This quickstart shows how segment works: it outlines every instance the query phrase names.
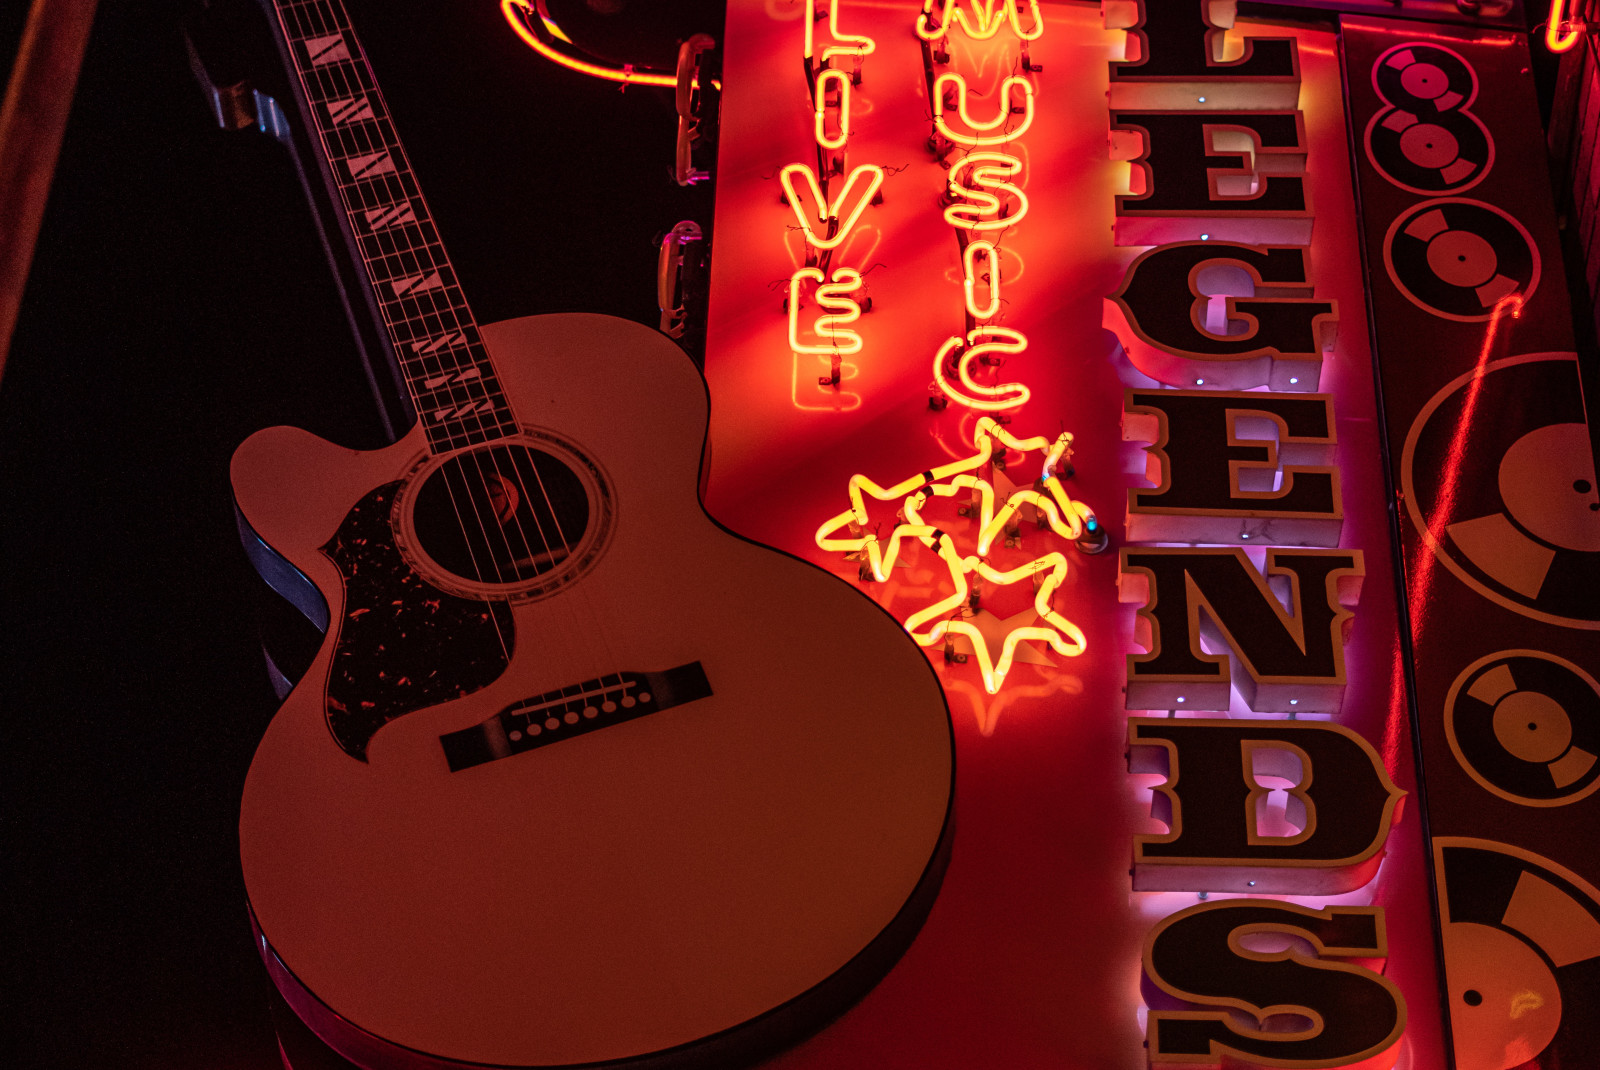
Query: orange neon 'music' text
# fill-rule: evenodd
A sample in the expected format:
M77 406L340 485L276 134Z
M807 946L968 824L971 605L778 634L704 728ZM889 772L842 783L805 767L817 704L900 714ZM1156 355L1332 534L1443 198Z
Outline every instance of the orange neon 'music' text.
M1008 180L1021 173L1025 166L1019 158L1007 153L986 151L970 153L955 163L948 172L948 191L953 198L965 198L968 203L955 202L944 210L944 219L953 226L976 231L996 230L1014 225L1028 212L1029 202L1021 188ZM1013 198L1014 206L1009 208L1003 196Z
M1024 134L1034 121L1034 92L1031 83L1025 78L1014 76L1006 77L1000 87L995 118L980 121L973 117L968 107L969 89L965 77L958 73L943 73L935 80L933 98L933 119L936 133L953 143L969 147L993 146L1003 144ZM947 96L952 100L956 115L965 130L957 131L946 120ZM1007 127L1015 112L1012 105L1013 91L1019 92L1021 97L1021 118L1015 127Z
M1020 22L1019 11L1025 0L925 0L916 24L916 32L921 39L931 41L942 38L953 25L958 25L973 39L986 40L995 36L1003 25L1009 24L1012 31L1020 40L1029 41L1037 39L1043 33L1043 24L1037 0L1026 0L1029 13L1029 26L1025 31ZM930 19L935 3L941 8L937 24Z
M998 411L1022 405L1031 397L1031 391L1022 383L1005 383L987 387L973 380L970 367L973 360L993 354L1015 355L1024 351L1028 344L1026 337L1012 329L986 325L970 331L964 341L960 336L949 337L936 354L933 369L936 384L950 397L968 407L984 411ZM955 357L956 382L952 382L945 371L951 356Z
M979 239L969 242L963 253L963 285L966 310L973 319L979 321L988 320L998 313L1001 300L1001 279L1000 262L996 245L986 240ZM987 302L981 308L976 302L976 291L980 282L984 283L988 296Z

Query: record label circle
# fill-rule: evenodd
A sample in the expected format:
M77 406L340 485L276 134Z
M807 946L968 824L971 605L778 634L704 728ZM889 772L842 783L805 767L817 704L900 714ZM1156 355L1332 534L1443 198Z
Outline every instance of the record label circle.
M1577 802L1600 788L1600 686L1587 672L1570 662L1541 650L1501 651L1479 659L1462 672L1453 683L1445 703L1446 738L1458 762L1481 787L1506 800L1527 806L1558 806Z
M1533 619L1584 630L1600 627L1600 497L1575 354L1542 352L1494 360L1449 382L1425 404L1408 431L1401 459L1401 491L1410 524L1436 557L1461 581L1498 605ZM1493 419L1486 418L1478 405L1493 398Z
M1432 43L1408 42L1389 48L1374 61L1371 83L1385 105L1368 120L1362 143L1369 162L1391 185L1424 195L1462 192L1480 183L1494 165L1495 143L1486 125L1469 109L1478 96L1478 78L1470 62L1454 51Z
M1519 1070L1524 1067L1589 1067L1600 1038L1600 891L1561 862L1509 843L1471 837L1447 836L1432 840L1452 1043L1457 1070Z
M1518 220L1495 206L1464 198L1441 198L1415 204L1391 223L1384 240L1383 259L1389 278L1408 300L1436 317L1461 322L1487 321L1502 302L1516 297L1525 303L1536 290L1541 273L1539 252L1532 236Z

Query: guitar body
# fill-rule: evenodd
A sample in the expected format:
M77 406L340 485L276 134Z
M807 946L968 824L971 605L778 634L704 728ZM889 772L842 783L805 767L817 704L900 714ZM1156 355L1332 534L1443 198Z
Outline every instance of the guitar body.
M874 604L821 570L723 531L705 515L696 494L707 403L702 381L676 347L648 328L607 317L563 314L489 324L481 332L523 437L440 455L417 431L382 451L352 452L295 429L269 428L245 442L232 463L236 504L250 529L321 591L331 620L321 652L269 726L247 775L240 825L245 884L272 975L299 1015L338 1052L366 1068L728 1064L812 1029L867 989L903 949L930 907L949 847L954 745L937 678L903 630ZM489 582L454 565L489 544L437 535L442 511L486 537L496 521L543 533L504 549L504 572Z

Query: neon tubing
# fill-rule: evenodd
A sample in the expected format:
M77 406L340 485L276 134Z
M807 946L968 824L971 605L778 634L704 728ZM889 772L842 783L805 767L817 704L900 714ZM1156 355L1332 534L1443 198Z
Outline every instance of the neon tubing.
M936 79L933 91L933 120L936 132L951 142L969 147L1000 145L1023 135L1031 126L1035 115L1033 87L1026 78L1015 76L1004 78L999 91L999 101L995 118L981 122L973 118L968 106L969 88L963 74L946 72ZM956 133L946 121L945 85L953 86L954 107L959 121L970 130L979 133ZM1023 114L1019 125L1012 129L1005 128L1012 117L1011 99L1014 88L1021 91Z
M995 245L986 240L977 240L969 242L963 253L963 283L966 311L976 320L986 320L998 314L1001 298L1001 281L999 257ZM981 308L976 304L975 291L979 280L987 278L988 303ZM976 261L980 253L984 258L986 272L980 271Z
M928 647L953 634L965 637L972 645L987 692L996 693L1009 672L1021 641L1042 641L1061 656L1079 656L1088 646L1081 629L1055 611L1051 600L1067 577L1067 558L1055 551L1004 572L981 560L997 536L1024 505L1033 505L1061 538L1076 538L1083 530L1081 522L1094 514L1085 505L1071 500L1059 486L1058 468L1071 454L1072 434L1064 433L1052 441L1040 436L1023 440L1013 437L991 417L979 417L974 436L976 453L885 488L857 473L848 484L852 507L818 528L816 539L819 548L864 556L875 579L885 581L907 539L913 539L936 552L952 579L950 594L912 613L904 624L917 643ZM1028 579L1036 584L1034 611L1045 622L1013 629L1004 639L998 660L992 661L983 634L972 624L949 615L964 612L972 590L967 577L974 573L987 582L1005 586ZM1035 489L1016 490L1000 510L994 511L994 486L974 473L992 461L996 444L1023 452L1044 451L1038 484L1048 489L1049 495ZM930 495L952 498L965 492L978 497L981 530L975 554L961 556L949 535L923 519L920 511ZM904 497L898 522L883 547L874 533L863 532L869 521L862 492L884 502ZM835 537L846 527L855 534L850 538Z
M833 249L840 245L850 233L867 206L876 195L884 180L885 172L879 165L859 165L851 171L838 195L830 201L826 199L814 171L808 164L785 165L779 176L788 202L803 228L807 241L817 249ZM820 210L815 220L804 210L793 178L797 174L803 175L811 201ZM867 179L865 190L859 192L847 217L840 223L840 210L857 188L864 175ZM817 224L828 223L830 234L819 238Z
M965 406L982 411L998 411L1022 405L1031 397L1031 391L1022 383L1005 383L990 387L975 382L971 377L970 366L973 359L990 353L1019 354L1028 346L1027 338L1019 332L1006 328L988 326L969 331L965 341L959 336L949 337L936 354L933 369L935 382L946 395ZM959 348L961 352L956 362L957 383L952 383L944 371L949 357ZM996 336L1002 340L982 340L985 334Z
M948 189L951 196L967 198L971 203L954 203L944 210L944 220L953 226L974 231L1003 229L1021 220L1028 211L1029 203L1025 193L1018 187L1007 180L1020 173L1024 166L1018 157L1005 153L984 151L971 153L955 163L949 171ZM1009 215L1003 215L1005 204L999 195L1003 193L1015 198L1017 202L1016 210ZM970 171L970 183L963 182Z
M830 68L822 71L816 78L814 110L815 142L825 149L843 149L848 141L850 130L850 112L852 85L850 77L846 72ZM837 83L838 98L837 136L831 139L826 135L826 114L829 109L827 99L829 82Z
M836 43L824 48L819 58L825 68L835 55L848 55L858 59L872 53L876 46L874 38L863 35L846 34L839 27L839 0L830 0L827 20L829 33ZM810 10L802 18L805 27L804 44L804 55L808 62L813 59L815 50L815 10L810 0L802 0Z
M816 544L823 550L850 553L866 551L870 557L876 538L871 534L859 534L870 522L864 496L885 502L906 498L934 484L981 469L991 461L997 441L1004 448L1026 453L1041 450L1047 451L1040 478L1048 488L1061 513L1085 517L1093 514L1086 507L1071 500L1059 486L1055 471L1064 458L1070 459L1072 436L1066 432L1052 441L1041 436L1018 440L990 416L981 416L974 429L975 453L918 474L886 488L859 472L850 478L847 489L851 507L821 525L815 535ZM875 579L886 580L888 566L880 568L874 565ZM837 533L847 528L855 532L850 538L836 538ZM898 553L898 546L891 545L891 551Z
M1042 36L1043 24L1037 0L1027 0L1031 22L1030 30L1022 30L1018 13L1022 0L942 0L940 18L936 27L929 19L936 0L924 0L922 11L917 18L916 33L924 41L933 41L944 37L953 24L959 24L969 37L978 40L987 40L995 36L1002 24L1008 23L1019 40L1032 41Z
M619 68L607 67L566 54L545 41L530 27L530 21L537 18L544 22L530 0L501 0L501 11L508 25L525 44L552 62L581 74L626 85L636 84L677 87L676 73L671 74L637 70L630 65ZM545 23L550 32L560 40L567 39L553 23ZM712 84L720 89L720 81L713 79Z
M831 282L825 282L821 269L803 266L791 276L789 287L789 344L794 353L851 355L860 351L863 343L859 334L845 326L860 319L862 312L861 306L851 295L861 290L862 276L853 268L834 269ZM806 279L816 283L816 304L828 313L817 318L813 327L818 343L802 343L799 339L799 328L801 299Z
M1552 53L1568 52L1584 34L1584 24L1580 21L1576 30L1568 29L1572 24L1567 18L1567 0L1552 0L1547 21L1545 38L1547 46Z

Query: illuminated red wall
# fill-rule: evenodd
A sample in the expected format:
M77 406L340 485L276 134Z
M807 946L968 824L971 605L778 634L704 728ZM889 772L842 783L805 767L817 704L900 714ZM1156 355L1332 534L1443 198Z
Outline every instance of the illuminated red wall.
M922 933L899 965L854 1011L773 1064L784 1067L995 1066L1145 1067L1145 1005L1140 994L1142 941L1160 919L1202 900L1196 892L1133 892L1129 874L1133 836L1165 829L1149 815L1155 775L1127 772L1127 717L1164 714L1124 709L1125 656L1137 653L1134 604L1118 603L1118 566L1128 489L1147 486L1144 443L1122 441L1123 390L1153 385L1127 359L1134 338L1110 297L1141 247L1114 244L1115 197L1130 192L1130 164L1108 150L1108 68L1123 53L1125 31L1105 28L1095 7L1051 5L1031 52L1036 120L1010 149L1024 160L1029 211L1004 237L1005 325L1024 332L1031 345L996 372L996 381L1026 383L1033 397L1010 414L1015 435L1075 435L1071 495L1088 503L1111 531L1113 552L1090 558L1067 548L1071 576L1053 604L1086 634L1087 652L1071 659L1048 653L1017 666L995 695L986 694L973 663L945 663L941 644L927 650L944 683L957 734L957 842L943 891ZM915 5L844 3L842 29L876 39L856 90L847 162L884 166L883 203L869 208L832 263L859 269L873 308L858 322L862 351L844 359L838 387L818 385L830 373L828 358L791 352L783 303L791 273L804 261L803 235L780 196L779 169L816 159L797 4L779 0L730 3L707 374L713 399L708 509L733 529L811 560L856 583L857 563L816 548L817 527L847 507L846 484L857 472L887 484L971 453L977 414L955 402L940 411L929 406L934 357L945 338L963 332L962 263L939 199L947 177L926 146L931 128ZM1345 516L1340 546L1363 551L1366 576L1345 649L1349 684L1337 720L1373 744L1398 787L1415 790L1361 265L1334 33L1273 26L1256 32L1297 38L1313 220L1311 261L1316 294L1339 302L1337 341L1325 361L1320 389L1334 398ZM1443 1067L1443 1034L1419 809L1407 799L1377 878L1353 893L1292 899L1309 906L1375 904L1385 911L1389 944L1385 976L1399 985L1410 1012L1396 1067ZM942 570L924 553L882 582L862 586L902 619L937 595ZM954 44L951 64L978 84L1011 72L1017 42L1002 32L989 45ZM1001 590L984 595L999 617L1029 622L1031 597ZM1235 693L1230 716L1254 717ZM1241 542L1259 568L1263 548Z

